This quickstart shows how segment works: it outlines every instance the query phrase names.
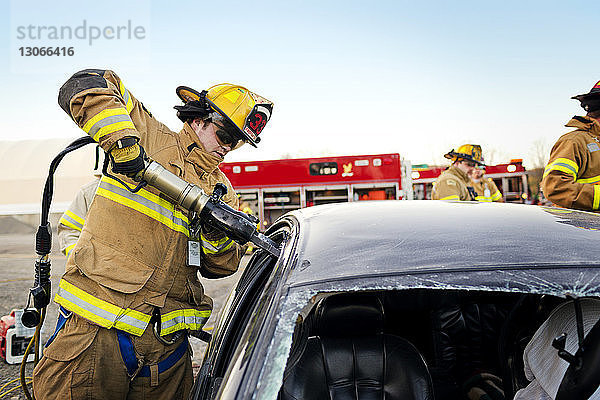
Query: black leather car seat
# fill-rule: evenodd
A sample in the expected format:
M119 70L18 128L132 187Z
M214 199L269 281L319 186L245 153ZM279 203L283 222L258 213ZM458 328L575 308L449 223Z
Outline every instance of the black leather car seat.
M358 400L375 399L393 400L397 399L410 400L414 399L425 400L433 399L432 383L426 364L418 351L410 342L397 336L383 333L384 314L381 302L377 297L363 294L337 295L324 299L315 311L313 331L306 341L306 346L297 347L300 354L292 354L284 375L284 381L278 397L283 400L300 399L338 400L354 399Z

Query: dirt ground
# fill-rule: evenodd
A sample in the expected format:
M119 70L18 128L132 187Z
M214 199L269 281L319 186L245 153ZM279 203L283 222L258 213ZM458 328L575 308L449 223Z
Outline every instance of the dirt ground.
M30 287L33 283L35 254L34 247L34 229L16 224L13 230L12 222L0 216L0 316L9 314L12 309L22 308L26 305ZM214 311L206 326L206 331L211 331L218 318L219 313L232 287L242 275L238 272L232 276L217 280L201 280L208 295L214 299ZM57 285L64 271L66 258L58 252L56 235L54 235L54 244L51 256L52 268L52 294L56 293ZM57 305L52 302L48 308L48 314L42 329L42 338L44 343L54 330L57 318ZM0 387L13 379L18 378L20 365L9 365L4 360L0 360ZM193 363L200 365L206 345L198 339L191 337L190 341L194 350ZM20 388L2 398L14 400L19 399L26 399ZM28 363L26 376L31 376L33 365ZM245 255L240 268L244 267L250 258ZM14 383L0 391L1 395L5 390L18 385Z

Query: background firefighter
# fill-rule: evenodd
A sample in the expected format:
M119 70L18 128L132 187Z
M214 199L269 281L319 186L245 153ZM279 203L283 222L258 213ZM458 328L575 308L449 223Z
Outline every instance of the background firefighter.
M587 116L574 116L565 126L575 128L575 130L561 136L552 148L549 161L544 171L542 183L542 190L547 199L562 207L594 211L600 210L600 122L600 81L593 86L589 93L575 96L572 98L580 101L581 105L587 112Z
M59 243L61 252L68 257L70 252L74 247L80 235L90 206L99 184L102 175L99 164L94 170L95 179L82 186L65 212L61 217L57 229Z
M214 229L203 225L197 237L190 226L191 215L168 201L154 188L147 186L134 194L113 178L103 175L82 228L80 237L70 254L55 300L61 307L57 329L45 348L44 356L34 371L34 393L38 399L86 398L91 399L186 399L193 383L186 331L200 330L211 314L212 303L198 280L197 271L207 278L217 278L235 273L245 248ZM145 154L171 172L210 193L217 183L223 183L229 189L223 200L235 209L238 205L237 197L227 178L218 167L226 154L246 142L256 147L260 134L271 115L272 103L240 86L223 83L200 93L189 88L179 87L176 91L185 104L176 108L184 126L177 134L160 122L133 96L114 72L107 70L85 70L76 73L61 87L58 103L76 123L109 153L112 172L132 177L143 169ZM193 246L202 247L200 263L193 255ZM125 184L134 186L133 180L122 177Z
M502 194L492 179L484 176L485 172L485 166L480 166L473 169L470 176L471 180L470 186L472 186L476 194L475 200L482 202L503 202Z
M451 150L444 157L452 160L452 165L440 175L433 185L432 200L455 200L466 201L475 200L476 195L472 187L469 176L476 165L483 165L481 145L466 144L459 147L457 151Z

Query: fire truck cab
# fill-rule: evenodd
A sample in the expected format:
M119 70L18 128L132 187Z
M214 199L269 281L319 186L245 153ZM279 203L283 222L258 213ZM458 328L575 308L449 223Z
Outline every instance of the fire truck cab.
M370 200L412 199L411 163L401 158L398 153L388 154L272 160L262 161L221 163L220 169L227 175L240 197L240 208L257 216L261 222L261 229L265 229L280 216L289 211L310 206L331 203Z

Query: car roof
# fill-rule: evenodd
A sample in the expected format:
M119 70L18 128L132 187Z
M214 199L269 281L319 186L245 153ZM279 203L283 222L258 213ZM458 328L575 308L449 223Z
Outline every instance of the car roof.
M539 267L580 266L600 266L600 214L556 208L514 204L431 201L366 201L310 207L292 212L286 217L297 219L299 238L296 248L299 257L286 282L292 286L304 285L312 282L419 272L427 273L494 269L526 269Z

